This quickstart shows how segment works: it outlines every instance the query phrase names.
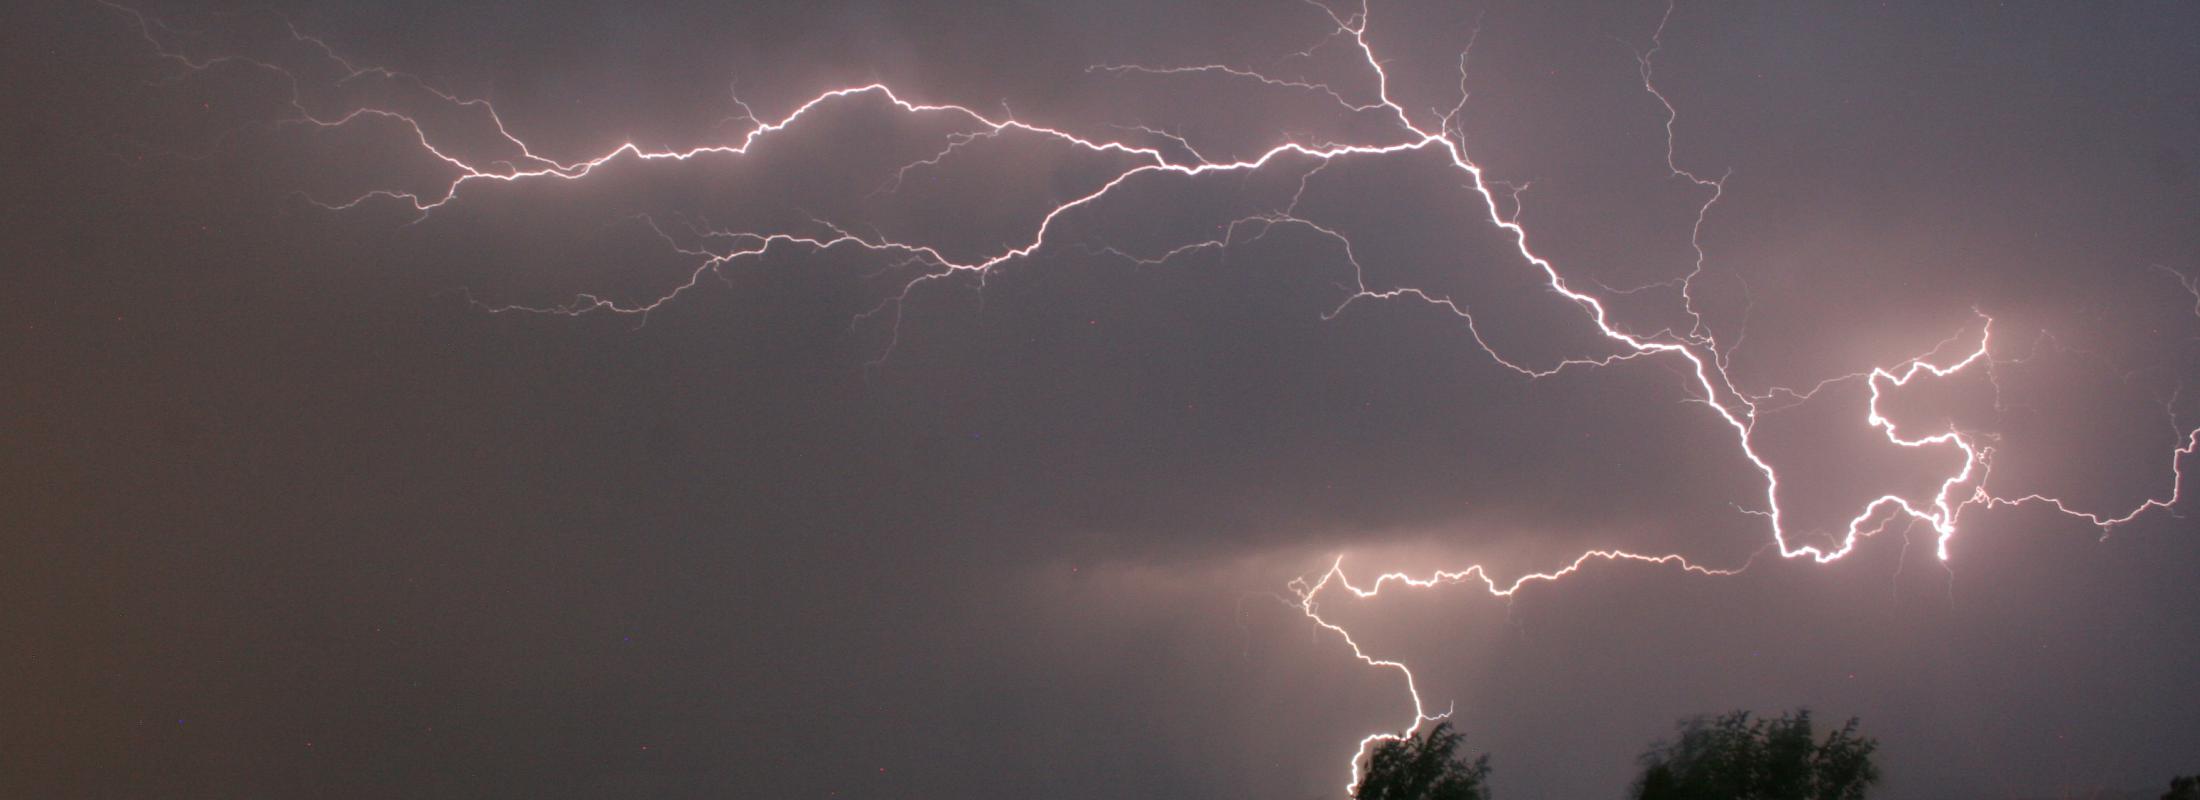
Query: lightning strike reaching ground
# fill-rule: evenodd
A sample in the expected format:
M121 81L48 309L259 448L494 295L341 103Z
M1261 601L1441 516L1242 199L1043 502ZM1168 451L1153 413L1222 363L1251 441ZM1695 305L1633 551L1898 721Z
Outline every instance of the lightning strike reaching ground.
M376 79L416 87L450 107L485 116L509 153L493 161L468 160L443 143L417 115L379 106L317 111L299 71L268 58L193 54L184 36L137 10L106 2L157 55L175 66L174 82L227 65L263 70L288 82L290 115L270 124L329 131L373 119L400 126L411 144L449 169L449 180L431 191L384 188L310 203L335 212L386 201L424 217L464 199L475 184L582 181L624 159L683 161L741 157L766 138L801 136L797 124L815 110L859 96L883 99L904 115L943 118L962 126L931 156L902 165L876 191L892 194L910 174L970 156L969 145L1011 133L1036 136L1096 154L1125 158L1133 164L1091 189L1046 210L1022 242L979 258L951 258L942 244L855 233L845 224L817 219L813 230L722 230L688 226L682 238L653 219L644 219L672 251L697 262L685 281L651 301L627 304L585 293L559 306L483 305L491 312L647 315L730 266L787 248L812 251L855 248L886 254L920 273L856 320L887 316L892 331L877 359L891 358L900 336L900 309L925 286L963 276L982 284L990 272L1049 248L1059 220L1151 177L1305 169L1289 205L1232 220L1216 237L1146 254L1080 243L1066 245L1148 265L1257 240L1280 227L1303 229L1332 242L1355 278L1325 320L1363 302L1414 301L1454 314L1488 358L1528 380L1639 359L1666 359L1688 375L1689 400L1717 418L1731 448L1761 479L1762 497L1736 508L1763 521L1767 549L1786 559L1837 560L1893 524L1930 526L1936 537L1936 556L1946 562L1966 509L2040 505L2106 532L2156 509L2174 511L2182 496L2183 461L2200 449L2200 430L2169 420L2180 444L2166 455L2169 490L2126 509L2093 509L2047 494L1998 495L1989 486L1995 443L1990 436L1956 429L1908 431L1882 412L1882 398L1923 376L1937 379L1981 369L1991 381L1996 360L1993 317L1979 311L1975 324L1903 363L1862 368L1800 390L1777 386L1748 390L1732 375L1731 359L1745 332L1715 330L1702 313L1694 288L1708 266L1702 235L1734 176L1706 177L1679 164L1673 142L1680 111L1655 82L1654 64L1673 13L1669 7L1636 55L1642 88L1663 109L1664 169L1702 194L1689 235L1695 261L1674 278L1627 289L1583 289L1536 249L1518 214L1525 184L1498 182L1470 157L1458 119L1466 112L1470 41L1459 57L1460 102L1421 120L1391 95L1391 79L1368 33L1373 18L1365 2L1348 11L1306 0L1334 29L1321 44L1348 47L1373 89L1364 96L1344 84L1226 64L1100 64L1088 71L1125 80L1165 81L1193 77L1298 93L1357 117L1380 119L1388 136L1367 141L1277 144L1251 158L1212 161L1179 134L1148 126L1103 126L1146 137L1119 140L957 105L920 102L881 82L825 89L773 120L734 98L749 129L734 142L656 151L629 142L595 156L566 161L539 153L510 129L489 101L438 91L413 74L348 61L324 40L287 28L293 44L310 48L340 73L337 84ZM1427 288L1371 286L1351 238L1298 209L1308 180L1334 161L1432 153L1465 178L1482 202L1475 219L1505 232L1518 254L1611 348L1538 366L1502 354L1485 339L1468 304ZM1758 447L1756 428L1765 416L1808 402L1829 385L1861 383L1869 398L1854 418L1894 447L1960 454L1961 462L1928 497L1882 494L1859 507L1833 543L1800 543L1789 528L1782 506L1783 476ZM1398 672L1413 713L1403 726L1362 737L1347 766L1349 792L1370 749L1449 714L1431 712L1408 664L1367 652L1347 628L1322 616L1321 600L1339 592L1354 598L1447 585L1478 586L1493 597L1509 598L1528 586L1558 582L1593 562L1645 564L1706 576L1734 575L1749 566L1709 567L1677 554L1593 549L1554 569L1505 578L1478 564L1413 574L1392 572L1355 584L1340 555L1318 577L1290 582L1296 609L1371 667ZM1625 329L1600 298L1661 288L1676 292L1689 329L1639 333ZM2157 266L2199 301L2200 286L2181 272Z

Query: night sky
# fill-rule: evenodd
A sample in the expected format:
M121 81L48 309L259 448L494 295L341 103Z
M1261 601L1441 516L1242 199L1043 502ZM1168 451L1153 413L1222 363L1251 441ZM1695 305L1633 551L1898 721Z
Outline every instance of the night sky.
M1417 723L1403 673L1492 760L1498 798L1621 798L1643 750L1687 714L1808 707L1880 738L1885 799L2038 798L2158 786L2200 768L2200 529L2174 500L2200 412L2200 8L2187 4L1801 6L1426 2L1090 3L161 3L126 7L73 0L12 8L4 28L0 442L0 796L70 798L1339 798L1363 737ZM1428 589L1376 578L1484 568Z

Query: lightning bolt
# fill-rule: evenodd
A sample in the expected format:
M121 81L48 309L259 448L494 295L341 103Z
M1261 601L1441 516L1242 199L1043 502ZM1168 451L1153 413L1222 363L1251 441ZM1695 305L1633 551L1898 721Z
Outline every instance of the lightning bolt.
M458 201L476 184L581 181L624 160L675 162L742 157L767 138L799 135L798 123L818 109L860 97L881 99L902 114L948 120L960 126L933 155L902 165L875 192L892 194L912 172L938 168L981 142L1014 133L1121 160L1128 165L1088 190L1045 211L1023 241L978 258L951 258L940 245L856 232L831 220L815 219L812 230L729 230L686 225L685 240L654 218L642 218L671 251L696 260L688 279L653 300L626 304L587 293L555 306L477 305L491 312L647 315L725 269L779 250L862 249L894 258L889 268L919 271L855 322L887 316L892 331L873 364L891 357L900 338L901 309L920 288L961 276L977 280L1052 246L1068 246L1148 265L1257 240L1281 227L1305 230L1334 243L1355 280L1325 320L1365 302L1413 301L1453 314L1490 360L1530 380L1637 359L1667 360L1688 375L1688 401L1707 410L1729 434L1727 443L1761 478L1762 498L1737 510L1761 519L1769 540L1759 552L1823 563L1837 560L1893 524L1930 526L1942 562L1969 508L2046 507L2106 533L2155 510L2173 511L2182 498L2183 461L2200 448L2200 430L2179 424L2171 401L2163 404L2180 444L2166 455L2169 491L2126 509L2090 509L2045 493L1999 496L1988 489L1994 450L1991 436L1957 428L1907 433L1880 410L1883 397L1921 377L1945 378L1979 368L2000 392L1993 368L2023 359L1995 359L1993 316L1975 310L1977 321L1921 354L1891 366L1871 366L1799 389L1778 386L1748 391L1731 375L1731 358L1747 330L1724 334L1704 318L1694 289L1709 260L1701 236L1734 174L1710 178L1680 165L1673 142L1680 111L1656 84L1655 62L1674 11L1670 4L1636 57L1641 88L1663 108L1664 168L1702 194L1689 237L1695 259L1684 274L1624 290L1584 281L1608 297L1662 288L1675 291L1690 329L1638 334L1617 323L1599 295L1580 288L1534 248L1518 217L1524 185L1494 180L1469 155L1459 120L1468 106L1467 78L1475 32L1459 55L1459 101L1420 120L1392 96L1390 75L1368 36L1373 15L1365 0L1349 10L1320 0L1303 0L1331 29L1314 47L1284 57L1310 57L1315 47L1345 46L1372 90L1233 64L1099 64L1087 71L1124 80L1209 79L1298 93L1357 118L1376 119L1387 134L1367 141L1278 143L1250 158L1213 161L1179 134L1146 125L1106 126L1133 137L1109 138L956 105L919 102L880 82L827 89L771 120L734 95L738 112L720 123L748 125L733 142L659 151L627 142L592 157L564 161L538 152L510 129L490 102L441 91L416 75L350 61L325 41L284 22L289 47L306 50L339 76L327 88L373 80L408 87L446 109L475 115L493 129L499 157L486 160L461 154L415 112L375 104L316 110L304 71L274 58L235 54L194 55L187 35L136 9L103 0L173 71L168 83L231 67L274 73L287 85L286 115L266 124L324 131L375 121L398 126L407 142L445 168L448 176L432 190L377 188L350 197L306 199L316 207L339 212L372 203L393 203L422 219ZM1507 357L1485 340L1468 304L1427 288L1371 286L1348 235L1298 212L1308 181L1337 160L1431 153L1463 177L1481 200L1478 220L1504 232L1524 260L1611 348L1538 366ZM1959 453L1963 460L1927 498L1885 494L1862 505L1832 544L1796 543L1781 507L1782 478L1754 440L1759 420L1807 402L1829 386L1860 383L1869 394L1858 421L1894 447ZM1049 241L1060 220L1152 177L1255 173L1272 169L1304 169L1288 205L1231 220L1217 236L1146 255L1111 247ZM1556 583L1594 563L1639 564L1707 576L1735 575L1750 566L1706 567L1679 555L1596 549L1551 570L1502 579L1480 564L1413 575L1391 571L1359 584L1349 577L1341 554L1317 577L1291 580L1289 604L1368 666L1398 673L1414 714L1403 727L1363 736L1348 764L1347 793L1357 787L1369 750L1451 713L1431 713L1408 664L1368 653L1347 628L1323 616L1320 600L1335 593L1366 600L1383 592L1465 584L1506 599L1530 586ZM2194 314L2200 317L2200 281L2158 265L2195 299Z

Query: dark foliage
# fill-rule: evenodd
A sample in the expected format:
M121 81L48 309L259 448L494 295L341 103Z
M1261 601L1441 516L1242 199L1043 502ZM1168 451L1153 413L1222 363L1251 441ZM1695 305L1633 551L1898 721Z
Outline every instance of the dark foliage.
M1858 721L1853 718L1820 741L1814 735L1810 712L1805 709L1773 719L1753 719L1747 711L1691 718L1680 723L1678 740L1659 744L1643 756L1645 770L1633 787L1635 800L1861 800L1881 776L1871 759L1877 741L1856 735Z
M1354 793L1357 800L1488 800L1487 778L1490 771L1487 755L1480 756L1470 764L1455 753L1464 735L1451 729L1449 723L1440 723L1421 736L1383 742L1371 754L1366 772Z
M2200 774L2172 778L2169 791L2162 796L2161 800L2200 800Z

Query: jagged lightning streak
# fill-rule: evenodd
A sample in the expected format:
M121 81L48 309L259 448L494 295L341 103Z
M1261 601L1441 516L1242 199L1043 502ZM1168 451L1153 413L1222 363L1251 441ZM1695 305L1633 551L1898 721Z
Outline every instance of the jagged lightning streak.
M1400 673L1413 706L1414 720L1402 733L1376 732L1361 738L1351 762L1351 780L1345 787L1348 794L1355 790L1360 779L1359 764L1368 757L1369 750L1382 742L1402 739L1413 734L1421 724L1444 719L1451 713L1429 714L1410 668L1402 662L1369 655L1344 627L1321 617L1317 603L1318 596L1333 583L1360 600L1376 596L1384 585L1393 583L1420 590L1448 584L1478 583L1491 597L1510 598L1530 583L1553 582L1574 573L1592 561L1629 562L1676 566L1686 572L1710 576L1731 576L1739 573L1748 565L1724 570L1697 565L1676 554L1651 556L1616 550L1589 550L1561 568L1548 572L1526 574L1503 584L1478 563L1461 570L1440 570L1423 579L1398 572L1380 574L1365 589L1353 584L1343 569L1343 556L1338 556L1327 571L1311 583L1303 578L1291 582L1290 589L1298 599L1297 606L1314 624L1339 636L1363 664Z
M1924 375L1942 379L1978 367L1993 381L1993 317L1979 312L1974 347L1968 329L1903 362L1826 379L1802 391L1779 386L1748 392L1731 375L1731 357L1746 331L1725 340L1704 317L1692 288L1707 266L1701 235L1732 174L1710 179L1679 165L1673 141L1679 111L1655 83L1654 63L1674 11L1669 5L1637 58L1642 89L1662 106L1666 170L1704 192L1691 232L1694 263L1676 278L1628 289L1602 287L1607 294L1630 294L1659 286L1676 289L1691 328L1637 335L1614 320L1599 296L1579 289L1532 247L1519 216L1521 186L1495 181L1470 157L1459 118L1466 108L1469 55L1481 21L1459 56L1460 100L1448 111L1429 109L1435 124L1422 123L1391 95L1391 79L1368 36L1372 15L1365 0L1350 14L1317 0L1304 1L1332 23L1329 34L1299 57L1336 42L1349 49L1374 86L1366 97L1335 83L1223 64L1162 65L1102 64L1087 71L1121 78L1202 75L1311 95L1354 116L1381 119L1391 137L1374 141L1277 144L1251 158L1218 161L1206 157L1181 135L1150 126L1109 126L1168 142L1163 147L1097 137L961 106L910 101L882 82L835 88L817 94L777 119L766 119L735 95L733 121L750 125L736 142L669 150L648 150L629 141L594 157L563 161L538 153L509 129L490 102L436 90L414 75L346 60L328 43L284 23L292 44L309 47L342 75L337 84L376 79L412 86L449 107L484 115L508 151L505 157L475 162L442 145L416 114L365 104L334 113L313 111L299 73L271 59L237 55L192 56L178 33L135 9L98 0L125 17L156 55L180 69L173 81L231 64L272 72L288 83L290 115L273 124L329 130L371 119L399 124L421 151L451 170L448 180L435 190L374 189L349 198L308 201L335 212L382 201L399 203L423 219L479 182L580 181L621 159L686 161L706 157L742 157L766 137L792 136L797 122L820 107L859 96L880 97L904 114L947 117L968 125L931 156L902 165L875 193L891 193L914 170L935 169L977 143L1011 133L1033 135L1084 151L1127 159L1133 165L1045 212L1022 243L977 259L952 259L937 245L857 233L826 219L808 231L751 231L688 227L687 245L652 218L642 218L672 251L699 263L686 281L654 300L628 305L586 293L556 307L484 306L490 310L575 315L596 312L645 316L729 265L783 248L859 248L896 257L892 269L915 267L921 272L858 319L891 313L894 330L878 358L890 357L899 340L900 310L919 288L959 275L983 281L997 267L1029 258L1048 246L1058 221L1148 176L1247 173L1288 162L1310 162L1288 207L1234 219L1217 237L1142 256L1110 246L1070 245L1148 265L1261 238L1280 225L1306 230L1335 243L1356 280L1325 320L1362 301L1413 300L1455 314L1489 359L1532 380L1575 368L1593 368L1640 358L1670 359L1689 376L1689 400L1710 410L1731 434L1733 448L1762 477L1763 501L1740 511L1764 520L1771 549L1784 558L1833 562L1898 520L1932 527L1943 563L1966 509L2041 505L2107 532L2155 509L2173 510L2182 498L2183 461L2200 448L2200 428L2185 429L2165 402L2181 444L2169 454L2170 491L2127 510L2093 510L2041 493L2006 498L1989 492L1992 438L1955 428L1907 435L1880 408L1884 395ZM1484 221L1508 235L1518 253L1612 348L1539 366L1508 358L1484 339L1469 306L1446 295L1413 286L1372 287L1348 236L1298 212L1308 181L1335 160L1407 153L1439 153L1480 197ZM1758 449L1754 434L1762 417L1807 402L1828 386L1856 382L1869 391L1861 422L1895 447L1959 452L1963 465L1945 476L1929 498L1882 495L1864 504L1833 544L1797 544L1782 517L1780 474ZM1367 653L1347 628L1322 616L1320 598L1339 589L1355 599L1375 598L1387 586L1405 589L1477 584L1491 596L1508 599L1527 586L1556 582L1595 562L1652 564L1706 576L1732 575L1748 567L1710 568L1677 555L1601 550L1588 550L1560 568L1502 580L1480 564L1417 576L1391 571L1362 586L1351 581L1339 555L1318 578L1292 581L1293 604L1316 628L1335 634L1364 664L1400 673L1415 716L1400 729L1363 736L1348 765L1348 792L1358 785L1361 763L1374 745L1414 734L1432 716L1407 664ZM2200 316L2200 282L2165 267L2194 298ZM1512 204L1504 212L1498 186Z

